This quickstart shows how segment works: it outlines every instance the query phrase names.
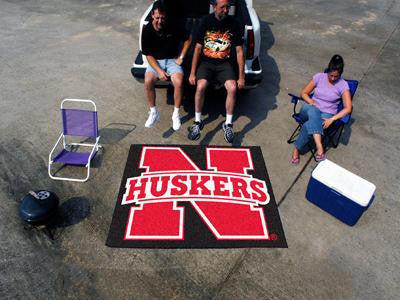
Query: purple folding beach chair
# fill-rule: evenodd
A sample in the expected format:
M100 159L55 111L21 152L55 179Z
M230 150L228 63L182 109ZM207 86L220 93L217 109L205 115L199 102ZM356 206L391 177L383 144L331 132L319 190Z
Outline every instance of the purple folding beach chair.
M61 104L62 122L63 130L52 150L49 155L48 173L51 178L57 180L62 180L82 182L87 181L90 175L90 164L100 147L99 142L97 110L95 103L91 100L77 99L64 99ZM54 163L72 165L85 166L87 170L87 174L85 178L71 178L54 176L51 171L51 168ZM65 104L69 103L77 104L76 103L93 106L94 110L80 109L65 108ZM94 144L88 143L72 142L75 140L83 137L96 139ZM54 156L52 155L61 140L63 148L59 153ZM78 151L83 147L89 148L88 152Z

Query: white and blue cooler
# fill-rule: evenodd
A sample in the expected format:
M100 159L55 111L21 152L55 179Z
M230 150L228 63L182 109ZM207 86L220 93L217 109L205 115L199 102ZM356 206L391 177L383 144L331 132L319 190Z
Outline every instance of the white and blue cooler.
M326 159L319 163L313 171L307 188L306 197L308 200L345 223L351 226L355 225L358 220L366 209L371 205L374 197L375 185L343 168L329 160Z

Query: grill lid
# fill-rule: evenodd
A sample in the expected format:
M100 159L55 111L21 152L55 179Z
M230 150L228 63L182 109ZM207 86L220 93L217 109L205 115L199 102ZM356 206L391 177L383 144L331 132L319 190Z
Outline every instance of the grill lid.
M59 200L56 194L50 191L44 190L39 190L37 191L30 191L22 200L19 211L19 214L22 220L29 223L44 223L49 220L52 215L57 211Z

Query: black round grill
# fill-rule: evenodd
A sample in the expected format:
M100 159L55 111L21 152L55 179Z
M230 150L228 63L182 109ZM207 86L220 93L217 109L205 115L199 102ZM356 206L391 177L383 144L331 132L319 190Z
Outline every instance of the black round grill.
M56 194L50 191L44 190L30 191L22 200L20 207L19 212L21 219L30 224L35 225L40 225L48 223L50 219L54 216L57 210L59 204L59 200Z

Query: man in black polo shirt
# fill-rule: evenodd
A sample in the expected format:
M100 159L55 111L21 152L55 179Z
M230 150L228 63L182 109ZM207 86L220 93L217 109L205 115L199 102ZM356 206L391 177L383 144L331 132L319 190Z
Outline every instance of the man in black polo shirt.
M244 58L242 44L243 42L239 27L234 18L228 15L229 11L229 0L215 0L213 6L215 12L202 18L196 39L196 43L189 80L190 84L197 85L195 96L195 122L189 129L188 139L197 140L204 125L201 119L201 113L204 101L204 96L206 88L210 81L213 80L225 85L227 91L226 106L226 120L223 124L224 137L227 142L233 143L234 135L232 121L236 97L237 88L241 89L245 86L244 73ZM230 61L232 50L236 50L237 61L238 65L238 79ZM200 57L201 61L199 65Z
M183 27L179 27L166 20L166 11L163 5L159 0L153 3L152 12L152 19L144 28L142 34L142 52L146 57L149 64L146 70L144 82L145 90L150 110L148 118L144 127L153 127L155 123L160 119L160 114L156 107L155 102L156 97L155 90L155 83L157 79L164 81L171 80L174 87L174 110L172 117L173 129L178 130L181 125L179 110L181 104L183 91L183 71L181 65L191 43L191 39L190 35ZM180 52L179 46L183 41L183 46Z

